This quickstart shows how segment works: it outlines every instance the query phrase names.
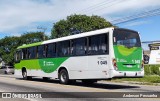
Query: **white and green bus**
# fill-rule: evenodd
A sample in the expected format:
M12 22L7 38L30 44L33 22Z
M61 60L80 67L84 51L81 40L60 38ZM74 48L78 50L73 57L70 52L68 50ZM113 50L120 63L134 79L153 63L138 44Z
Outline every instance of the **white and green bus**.
M59 79L61 84L66 84L73 80L81 80L85 83L91 83L95 82L99 80L109 79L119 77L144 77L143 58L143 53L140 38L138 32L132 30L117 28L106 28L103 29L72 35L55 39L48 40L41 42L20 46L17 49L15 57L15 75L21 75L25 79L33 77L38 77Z

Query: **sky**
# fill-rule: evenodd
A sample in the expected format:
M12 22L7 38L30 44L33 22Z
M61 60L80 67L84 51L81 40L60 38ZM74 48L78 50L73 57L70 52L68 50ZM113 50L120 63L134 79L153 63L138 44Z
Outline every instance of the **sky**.
M108 21L112 21L120 18L124 18L124 17L133 15L138 14L142 12L160 8L160 0L0 0L0 33L0 39L5 37L6 36L19 36L27 32L42 31L44 30L36 28L39 27L48 28L45 32L46 35L50 36L51 30L53 26L53 24L62 19L66 19L66 17L72 14L85 14L90 16L92 15L96 15L100 16L104 18ZM142 42L143 41L149 41L160 40L160 15L156 15L158 16L154 16L143 18L125 23L120 24L116 25L121 28L126 28L135 30L139 32L141 37Z

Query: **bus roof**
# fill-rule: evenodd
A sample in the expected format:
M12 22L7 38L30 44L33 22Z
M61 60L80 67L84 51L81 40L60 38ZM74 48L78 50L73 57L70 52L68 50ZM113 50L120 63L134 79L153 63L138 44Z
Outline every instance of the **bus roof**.
M40 45L52 43L57 42L68 40L73 39L84 37L95 35L109 32L110 30L117 29L121 29L123 28L118 28L110 27L108 28L100 29L93 31L81 33L79 34L71 35L59 38L48 40L40 42L29 44L20 46L16 49L26 48ZM126 30L128 29L123 29Z

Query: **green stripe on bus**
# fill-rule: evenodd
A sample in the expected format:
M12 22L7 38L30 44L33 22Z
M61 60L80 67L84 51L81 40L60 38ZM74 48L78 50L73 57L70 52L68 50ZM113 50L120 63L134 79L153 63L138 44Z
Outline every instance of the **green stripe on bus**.
M16 64L15 65L15 69L22 69L22 67L25 67L26 69L33 70L33 69L36 70L41 70L45 72L46 73L51 73L55 71L61 64L69 58L70 57L63 57L59 58L51 58L37 59L25 60L21 60L21 62Z
M39 42L35 43L24 45L18 47L17 49L26 48L30 47L37 46L42 44L42 42Z

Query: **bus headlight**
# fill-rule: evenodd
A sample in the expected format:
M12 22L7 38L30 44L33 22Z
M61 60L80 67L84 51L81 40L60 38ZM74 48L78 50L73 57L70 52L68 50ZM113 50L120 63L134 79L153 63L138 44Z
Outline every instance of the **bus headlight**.
M117 70L118 70L117 66L117 62L116 59L113 59L112 61L114 69Z

